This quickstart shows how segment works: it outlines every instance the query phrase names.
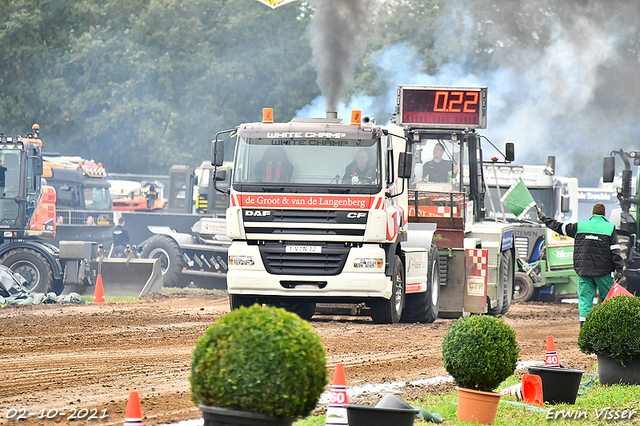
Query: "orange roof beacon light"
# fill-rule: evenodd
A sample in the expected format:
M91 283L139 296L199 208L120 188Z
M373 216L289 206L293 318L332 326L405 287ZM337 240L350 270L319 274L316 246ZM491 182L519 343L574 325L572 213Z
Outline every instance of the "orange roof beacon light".
M262 121L264 123L272 123L274 122L273 115L273 108L263 108Z
M350 124L353 125L360 125L362 116L361 115L361 111L359 110L352 110L351 115L351 120Z

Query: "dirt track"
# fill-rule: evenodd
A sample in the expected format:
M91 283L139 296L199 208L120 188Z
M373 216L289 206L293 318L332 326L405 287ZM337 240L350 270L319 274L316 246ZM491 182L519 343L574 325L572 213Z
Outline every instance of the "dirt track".
M190 400L188 379L191 351L196 340L211 323L229 310L226 293L213 291L183 292L157 295L140 303L123 304L62 306L54 305L8 307L1 310L2 326L0 333L0 425L17 423L6 421L6 414L13 408L36 414L18 424L67 424L69 413L85 408L100 416L106 412L108 418L74 423L98 425L122 424L129 390L137 390L140 394L145 425L154 425L201 417L200 413ZM441 364L440 345L442 337L454 320L439 319L433 324L374 325L367 317L339 317L317 316L310 322L324 340L330 372L336 363L344 363L348 388L365 384L423 379L446 374ZM577 305L528 303L514 305L504 318L516 331L521 350L520 360L544 361L547 335L553 335L560 361L564 366L593 372L596 357L583 354L577 349L578 321ZM425 393L439 393L451 389L452 383L426 387L405 386L403 397L407 399ZM46 422L37 418L42 412L54 414L56 409L67 414ZM350 400L357 403L367 399L377 401L379 396L370 394Z

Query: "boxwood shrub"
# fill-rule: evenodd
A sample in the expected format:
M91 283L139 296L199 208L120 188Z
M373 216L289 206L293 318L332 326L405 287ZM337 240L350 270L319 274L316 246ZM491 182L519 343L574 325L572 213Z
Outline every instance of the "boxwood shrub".
M520 350L516 337L516 332L501 319L484 315L480 315L460 319L453 324L444 336L442 343L442 350L443 364L448 373L453 377L457 385L464 388L483 391L494 391L499 384L514 373Z
M590 313L585 317L585 322L579 334L578 341L578 346L581 351L587 354L593 354L609 356L623 365L636 357L640 356L640 298L627 296L616 296L601 304L594 306Z
M308 323L296 315L280 308L260 306L256 304L249 308L243 307L232 311L212 324L197 341L193 353L190 373L191 397L194 403L252 412L279 417L295 417L308 415L315 407L322 391L327 383L327 374L325 354L321 339Z

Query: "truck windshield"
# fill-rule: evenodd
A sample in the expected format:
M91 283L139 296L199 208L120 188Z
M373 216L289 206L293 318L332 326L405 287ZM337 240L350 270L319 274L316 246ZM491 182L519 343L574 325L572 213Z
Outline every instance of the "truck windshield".
M377 139L303 139L287 138L279 139L247 138L239 137L239 141L234 174L234 183L245 184L258 184L273 183L290 185L353 186L380 187L380 147Z
M426 139L419 143L414 144L414 165L410 187L421 191L442 192L446 192L459 191L459 177L460 167L459 142L453 142L449 140L440 140Z
M20 154L19 150L3 150L0 154L0 197L5 198L14 198L19 195L20 171Z
M20 150L2 150L0 153L0 225L5 226L10 226L15 225L19 212L19 206L15 199L19 196L20 172Z
M94 187L90 188L84 188L85 208L87 210L111 210L112 206L111 201L109 190L108 188L98 187Z

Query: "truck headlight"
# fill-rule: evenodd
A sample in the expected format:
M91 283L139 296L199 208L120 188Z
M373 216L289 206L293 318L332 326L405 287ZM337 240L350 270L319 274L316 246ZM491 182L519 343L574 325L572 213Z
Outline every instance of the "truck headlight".
M381 268L383 265L383 259L377 258L358 258L354 260L354 268Z
M242 255L238 256L230 256L229 259L230 264L236 266L252 266L255 264L254 260L252 256Z

